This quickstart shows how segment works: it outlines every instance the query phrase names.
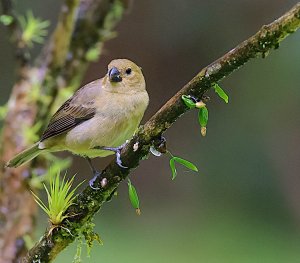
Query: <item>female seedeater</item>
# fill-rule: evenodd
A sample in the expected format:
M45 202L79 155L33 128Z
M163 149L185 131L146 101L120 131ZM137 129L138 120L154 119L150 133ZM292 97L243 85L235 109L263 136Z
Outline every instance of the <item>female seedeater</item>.
M7 167L17 167L33 159L41 153L61 151L67 150L75 154L87 158L94 172L97 172L91 164L90 158L101 157L112 155L115 148L117 152L119 146L132 137L138 127L148 105L149 99L146 89L145 81L140 67L128 59L117 59L110 62L107 74L102 78L94 81L82 87L58 109L51 119L40 140L32 146L17 155L6 164Z

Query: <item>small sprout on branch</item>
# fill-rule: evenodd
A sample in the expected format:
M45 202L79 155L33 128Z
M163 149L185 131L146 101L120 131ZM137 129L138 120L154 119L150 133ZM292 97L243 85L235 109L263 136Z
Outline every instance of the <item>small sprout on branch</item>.
M182 100L184 101L185 105L191 109L196 107L196 104L191 97L192 96L186 95L182 95Z
M206 106L206 102L210 99L204 95L202 96L202 100L198 101L196 99L189 95L182 95L182 100L184 101L185 105L191 109L194 108L198 108L199 110L198 114L198 118L201 128L201 134L202 136L206 136L208 117L208 110ZM222 98L227 104L229 99L228 96L222 88L216 83L214 83L212 87L221 99ZM173 173L176 177L176 170L174 164L174 162L170 160L170 165L173 165L174 169L172 169Z
M185 105L191 109L194 108L198 108L198 109L202 108L206 106L205 101L206 103L209 99L209 97L203 95L203 100L199 100L193 97L194 96L186 95L182 95L182 97L181 97L185 104Z
M170 163L170 167L172 172L172 180L174 180L175 179L177 175L177 171L175 165L176 162L180 164L193 171L198 172L198 168L192 163L184 159L174 156L170 153L171 155Z
M44 20L44 21L39 18L34 17L32 11L28 11L26 15L27 16L22 16L18 17L22 31L22 39L25 45L29 46L27 47L32 47L34 42L39 44L43 43L44 39L48 32L47 29L49 27L50 23L48 20Z
M140 207L139 200L137 192L135 188L132 184L130 180L128 178L128 188L129 198L132 205L136 210L137 215L140 215L141 213Z
M8 26L11 25L14 19L12 16L6 15L1 15L0 18L0 24L1 22L4 26Z
M199 110L198 114L198 118L201 128L201 134L202 136L206 136L206 129L208 118L208 110L205 103L201 100L197 102L195 102L195 99L190 96L183 95L182 98L182 99L186 105L187 106L190 108L198 108ZM172 175L173 173L176 177L176 171L175 166L173 161L171 162L172 158L170 161L170 164L172 171ZM222 89L218 86L221 91L218 90L218 92L216 91L219 95L219 93L223 95L221 96L224 96L224 93L227 97L227 103L228 101L228 97ZM207 100L208 102L209 98L205 96L204 98L206 102ZM172 168L173 166L174 168L173 170ZM217 89L219 88L214 88ZM173 179L175 178L174 176Z
M213 88L220 98L221 98L227 103L229 102L229 98L228 96L222 88L216 83L213 86Z
M72 190L71 189L74 179L75 175L69 180L65 180L66 173L61 181L60 174L58 173L50 179L50 190L44 185L47 195L48 202L48 206L34 193L32 192L34 198L37 203L44 211L48 216L50 221L53 225L58 226L66 218L71 215L64 215L64 212L72 205L75 198L76 197L75 192L77 188L81 185L81 183Z

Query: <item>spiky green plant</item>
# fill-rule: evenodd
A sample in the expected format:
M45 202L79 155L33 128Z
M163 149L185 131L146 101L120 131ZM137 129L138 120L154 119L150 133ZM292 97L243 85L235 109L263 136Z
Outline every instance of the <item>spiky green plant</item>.
M32 11L28 11L26 15L27 16L19 16L18 19L20 23L22 30L22 39L25 44L30 47L32 47L34 42L39 44L43 43L44 39L48 32L47 33L47 29L51 23L47 20L41 20L40 18L34 17Z
M60 179L60 173L57 173L56 175L50 178L50 190L44 185L47 195L48 202L48 206L34 193L32 192L34 198L37 203L44 211L48 215L50 222L54 225L58 225L66 218L71 215L64 215L65 211L72 205L75 198L76 197L75 192L81 183L72 190L71 189L74 179L75 175L69 180L65 178L66 174L64 175L63 179Z

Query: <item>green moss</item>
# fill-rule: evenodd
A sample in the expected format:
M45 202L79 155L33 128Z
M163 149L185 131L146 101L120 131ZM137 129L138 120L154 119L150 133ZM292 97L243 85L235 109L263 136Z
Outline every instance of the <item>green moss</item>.
M82 229L82 234L84 237L87 244L87 252L88 256L89 256L94 243L94 241L96 241L101 245L103 245L103 243L98 233L94 232L94 228L95 224L90 221L91 222L86 223Z
M79 239L78 242L75 257L74 255L73 263L81 263L82 261L81 259L82 245L83 244L82 239Z

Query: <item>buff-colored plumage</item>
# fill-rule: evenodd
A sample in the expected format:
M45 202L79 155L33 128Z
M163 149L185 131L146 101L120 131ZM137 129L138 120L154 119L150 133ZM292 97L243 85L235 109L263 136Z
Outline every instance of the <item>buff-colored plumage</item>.
M119 146L132 137L140 122L148 105L149 98L145 86L145 81L141 69L134 63L126 59L115 59L108 66L108 73L101 79L96 80L86 85L80 89L58 109L51 119L39 142L19 154L7 163L7 167L16 167L32 159L42 152L51 152L67 150L75 154L93 158L98 156L103 157L114 153L111 151L92 149L100 146L111 147L115 147Z

